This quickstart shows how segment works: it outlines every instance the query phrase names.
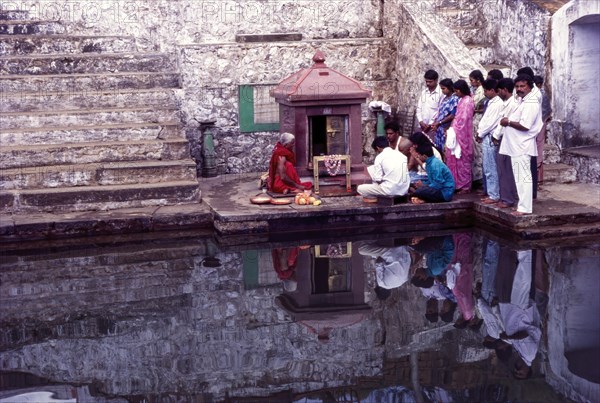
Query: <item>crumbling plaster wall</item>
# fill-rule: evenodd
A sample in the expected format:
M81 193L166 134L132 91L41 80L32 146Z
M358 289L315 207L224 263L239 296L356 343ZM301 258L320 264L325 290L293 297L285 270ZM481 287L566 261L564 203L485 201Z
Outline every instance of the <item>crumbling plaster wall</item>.
M583 145L600 144L598 117L600 113L600 88L597 78L599 70L598 57L600 50L600 1L572 0L552 16L551 75L553 119L550 141L562 148Z

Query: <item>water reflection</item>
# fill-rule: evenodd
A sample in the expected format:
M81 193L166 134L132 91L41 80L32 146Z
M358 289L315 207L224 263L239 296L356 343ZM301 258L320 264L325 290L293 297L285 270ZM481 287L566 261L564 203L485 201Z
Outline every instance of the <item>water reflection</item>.
M212 237L185 236L85 244L14 245L3 252L0 276L0 401L12 401L28 393L55 393L56 399L99 402L136 401L267 401L275 402L526 401L600 400L600 389L597 365L600 355L598 244L565 248L548 245L517 245L478 231L406 237L401 234L381 234L343 239L228 246L219 246Z

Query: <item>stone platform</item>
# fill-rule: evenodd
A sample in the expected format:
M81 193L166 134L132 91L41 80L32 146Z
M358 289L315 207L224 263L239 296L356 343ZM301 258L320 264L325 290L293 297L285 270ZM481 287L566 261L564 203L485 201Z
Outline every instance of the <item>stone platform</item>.
M255 205L250 202L251 197L261 193L258 187L258 174L238 175L225 175L199 181L204 201L195 204L58 214L43 213L0 217L0 241L7 242L116 234L153 233L184 229L199 229L214 230L222 242L236 244L287 238L299 235L317 237L324 233L359 233L389 231L418 232L465 228L476 225L497 232L500 236L529 240L543 240L579 236L597 236L600 232L600 184L548 184L543 187L534 203L534 215L515 218L508 210L482 204L476 194L458 196L450 203L414 205L408 203L384 206L365 202L358 196L323 197L321 206L279 205Z

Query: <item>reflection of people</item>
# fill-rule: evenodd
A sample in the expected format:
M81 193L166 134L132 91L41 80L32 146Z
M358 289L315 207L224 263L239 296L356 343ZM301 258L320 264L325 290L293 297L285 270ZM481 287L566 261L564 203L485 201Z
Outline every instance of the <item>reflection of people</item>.
M498 270L496 278L496 290L499 301L498 306L488 304L482 297L478 301L478 307L486 324L487 334L484 340L484 346L496 349L499 358L506 359L506 355L510 356L511 346L519 354L512 374L518 379L528 378L531 374L531 365L537 353L541 336L539 312L532 298L532 274L534 269L531 250L515 251L501 246L498 258Z
M422 293L427 299L425 316L429 321L433 323L437 322L439 317L446 323L452 322L457 305L455 298L450 289L444 284L445 280L445 272L454 254L454 246L452 237L448 236L444 237L433 237L422 239L413 245L415 252L425 254L426 268L417 268L414 273L410 283L420 288ZM439 301L443 301L441 309L438 309Z
M295 138L293 134L289 133L282 133L279 141L276 145L273 151L269 166L269 170L268 189L273 192L279 193L300 192L312 188L312 183L308 182L301 182L295 167L296 159L293 151L295 143Z
M401 196L407 193L409 185L409 180L407 168L407 159L405 155L392 149L389 145L387 137L381 136L377 136L372 143L372 147L377 153L374 163L374 165L368 167L368 172L373 182L370 184L362 184L357 187L357 192L364 197L393 196Z
M468 327L474 330L478 330L483 321L476 316L472 291L473 283L473 266L471 248L472 235L467 233L459 233L453 235L455 247L455 254L453 258L449 269L447 273L447 280L448 286L452 291L456 298L462 316L455 322L455 327L460 328Z
M375 266L377 282L378 287L388 290L402 286L408 279L411 262L411 256L406 246L386 247L373 242L361 245L358 250L361 255L375 258Z
M300 247L293 247L291 248L276 248L272 250L272 257L273 265L279 279L283 281L285 291L292 292L296 290L297 286L297 282L295 278L295 273Z

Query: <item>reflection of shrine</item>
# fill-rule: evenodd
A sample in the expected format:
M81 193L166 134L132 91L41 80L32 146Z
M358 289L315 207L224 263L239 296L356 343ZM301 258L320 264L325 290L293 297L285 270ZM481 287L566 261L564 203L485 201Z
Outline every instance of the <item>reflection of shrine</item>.
M319 173L327 174L323 166L313 167L313 157L329 155L349 155L352 163L353 176L359 177L364 169L362 162L362 139L361 106L372 93L358 82L326 66L324 54L318 50L313 58L314 64L309 68L300 70L282 81L270 93L280 105L280 132L292 132L296 137L296 167L300 175L313 175L313 169L319 169ZM345 167L340 173L343 179Z
M370 312L371 308L364 300L365 290L365 280L362 256L352 250L352 243L336 243L325 245L317 245L299 255L296 274L297 288L295 292L285 292L276 298L276 303L288 313L296 321L300 321L320 335L323 329L348 326L365 318L363 314Z

